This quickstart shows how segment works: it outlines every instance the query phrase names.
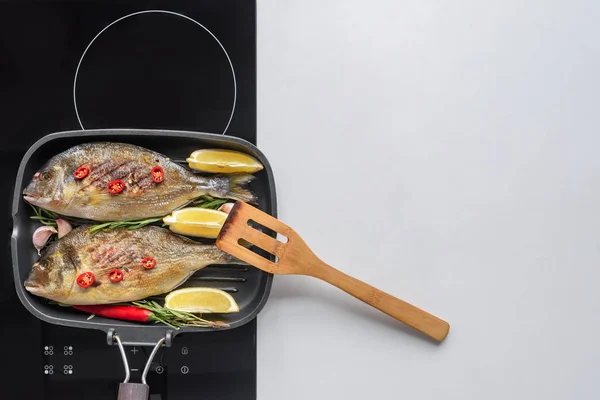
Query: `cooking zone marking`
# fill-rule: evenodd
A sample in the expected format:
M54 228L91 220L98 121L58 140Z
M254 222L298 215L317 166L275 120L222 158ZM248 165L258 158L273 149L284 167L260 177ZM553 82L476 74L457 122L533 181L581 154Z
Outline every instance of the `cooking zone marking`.
M79 71L85 56L88 51L97 38L109 28L119 22L131 17L144 14L164 14L176 16L192 22L206 31L218 44L223 51L231 68L234 92L233 97L233 102L231 112L227 123L222 133L224 135L229 127L233 117L235 110L237 98L237 84L236 77L233 65L229 55L223 45L211 31L199 22L189 17L179 13L165 10L145 10L126 15L110 23L97 34L90 42L85 49L78 63L75 73L73 85L73 97L74 107L77 119L82 130L85 130L84 126L81 119L77 105L76 90Z

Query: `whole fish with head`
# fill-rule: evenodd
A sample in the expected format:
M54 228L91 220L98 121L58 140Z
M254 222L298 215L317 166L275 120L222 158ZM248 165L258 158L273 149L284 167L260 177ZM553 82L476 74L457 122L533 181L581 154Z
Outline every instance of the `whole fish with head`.
M130 144L103 142L96 142L75 146L51 158L35 175L23 192L25 200L31 204L67 216L99 221L117 221L158 217L166 215L203 195L253 202L257 199L246 186L254 177L248 174L222 175L209 177L199 176L156 152ZM153 171L156 167L162 176L162 182L153 175ZM123 187L121 191L110 191L115 182Z
M240 264L240 261L220 250L214 245L204 244L172 233L166 229L154 226L148 226L133 230L122 228L94 233L90 232L90 226L80 226L59 240L52 243L43 251L40 258L33 266L24 284L29 293L66 304L77 305L106 304L139 300L171 291L186 281L194 272L212 264ZM94 282L88 287L82 287L76 281L84 273L93 273ZM108 274L114 270L121 272L122 280L112 282ZM154 266L148 269L148 260L155 262Z

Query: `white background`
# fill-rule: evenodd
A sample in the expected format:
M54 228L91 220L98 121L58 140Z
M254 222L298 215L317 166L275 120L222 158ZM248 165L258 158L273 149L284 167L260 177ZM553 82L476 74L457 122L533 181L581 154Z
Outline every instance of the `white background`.
M275 169L281 218L297 230L325 262L448 320L452 329L443 345L434 344L334 288L307 277L276 277L270 300L259 317L258 354L258 399L333 399L598 399L600 344L600 122L600 3L596 1L388 1L258 0L258 142Z

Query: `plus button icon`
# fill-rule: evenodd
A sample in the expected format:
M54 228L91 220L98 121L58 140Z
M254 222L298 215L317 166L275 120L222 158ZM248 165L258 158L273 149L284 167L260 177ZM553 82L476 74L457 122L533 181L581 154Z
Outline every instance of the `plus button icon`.
M131 350L131 352L135 355L139 350L135 347L134 346Z

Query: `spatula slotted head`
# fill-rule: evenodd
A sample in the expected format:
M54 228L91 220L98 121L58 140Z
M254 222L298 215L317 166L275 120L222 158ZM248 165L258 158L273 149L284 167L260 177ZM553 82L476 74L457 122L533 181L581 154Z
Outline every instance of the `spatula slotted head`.
M277 274L293 272L287 270L284 260L285 251L290 242L292 236L297 235L292 229L275 218L246 203L239 201L233 207L218 236L216 242L218 248L266 272ZM252 221L286 237L288 242L284 243L258 230L250 225ZM256 246L277 257L278 261L274 262L256 253L244 245L244 241Z

